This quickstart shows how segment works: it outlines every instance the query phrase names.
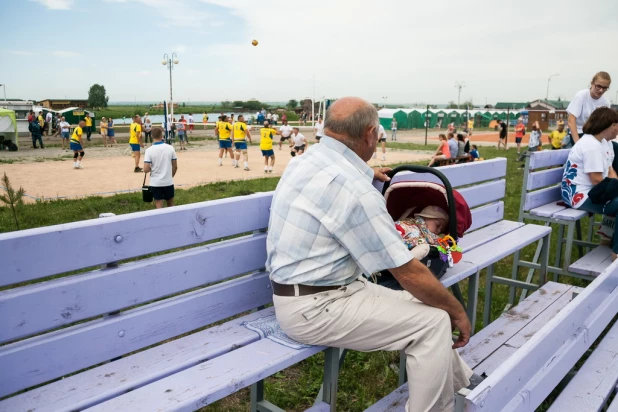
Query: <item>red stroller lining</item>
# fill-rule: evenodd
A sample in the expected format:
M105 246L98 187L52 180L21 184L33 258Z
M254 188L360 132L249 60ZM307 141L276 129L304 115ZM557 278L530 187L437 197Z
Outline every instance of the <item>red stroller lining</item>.
M426 206L437 206L441 208L449 214L449 220L456 219L456 233L449 233L456 239L463 237L465 232L469 229L472 223L472 219L470 209L467 203L461 194L453 189L453 195L455 202L455 207L454 214L450 209L447 198L447 190L444 185L425 181L401 181L390 185L384 194L387 210L394 221L401 220L412 216L416 213L420 213Z

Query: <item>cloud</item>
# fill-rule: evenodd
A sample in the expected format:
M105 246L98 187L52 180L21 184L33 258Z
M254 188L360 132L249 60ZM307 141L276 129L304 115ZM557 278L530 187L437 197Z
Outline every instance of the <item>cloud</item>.
M185 53L188 49L189 47L183 44L178 44L174 46L173 47L173 51L179 53Z
M34 54L34 53L28 51L14 50L9 50L9 52L10 54L26 56L30 56Z
M71 51L58 50L56 51L52 51L51 54L58 57L75 57L80 56L80 53Z
M69 10L73 4L74 4L75 0L29 0L38 3L52 10Z
M161 15L162 20L156 21L156 24L166 28L171 26L195 29L200 29L210 20L214 18L212 14L201 11L195 7L195 3L190 2L186 0L105 0L106 2L117 3L126 3L135 2L155 9Z
M151 71L147 70L143 70L135 73L136 75L142 77L149 76L153 73Z

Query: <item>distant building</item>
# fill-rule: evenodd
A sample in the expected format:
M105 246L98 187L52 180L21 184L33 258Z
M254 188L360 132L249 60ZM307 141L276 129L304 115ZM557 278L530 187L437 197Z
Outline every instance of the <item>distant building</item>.
M499 102L495 105L495 109L500 109L504 110L509 109L513 110L513 109L517 110L528 107L529 102Z
M568 114L566 110L570 102L562 100L551 100L539 99L529 103L527 107L528 115L528 127L529 131L533 122L538 121L542 130L547 130L551 127L555 127L558 120L562 120L566 122L568 118Z
M57 111L72 107L87 108L87 99L46 99L41 101L36 102L36 105L41 106L45 108Z

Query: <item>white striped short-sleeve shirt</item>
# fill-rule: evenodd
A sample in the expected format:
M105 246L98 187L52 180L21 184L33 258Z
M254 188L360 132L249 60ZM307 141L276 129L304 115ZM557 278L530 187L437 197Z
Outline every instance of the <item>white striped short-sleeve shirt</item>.
M287 167L277 187L272 202L267 243L267 258L266 267L273 281L283 284L301 284L319 286L348 284L362 274L368 275L377 271L402 266L413 258L395 228L394 223L387 211L384 198L372 185L373 171L359 156L337 140L324 136L319 145L312 145L305 154L294 159Z

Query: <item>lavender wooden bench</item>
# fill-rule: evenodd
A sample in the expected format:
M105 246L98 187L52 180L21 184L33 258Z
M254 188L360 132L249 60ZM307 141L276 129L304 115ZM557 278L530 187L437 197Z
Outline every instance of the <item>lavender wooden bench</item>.
M549 267L548 271L554 274L554 281L558 280L558 274L592 280L602 272L611 262L609 248L591 242L594 228L594 217L587 212L566 207L562 202L560 185L563 173L563 167L568 157L569 150L550 150L552 151L529 152L526 158L519 214L519 222L530 221L543 222L547 227L555 223L558 227L558 245L554 265ZM538 259L542 246L540 242L532 262L522 261L518 252L516 258L520 266L528 267L532 271L528 275L527 282L531 279L533 270L538 268ZM581 220L589 219L588 231L586 240L582 239ZM580 259L572 263L572 252L573 246L577 246L580 254ZM510 303L514 301L515 291L511 288ZM518 270L514 268L512 276L516 280ZM593 252L589 253L590 248L595 248ZM526 296L524 292L522 299Z
M253 410L280 410L264 399L263 379L325 349L321 347L291 348L264 338L242 324L274 314L273 308L263 308L272 302L272 292L264 264L266 257L266 236L272 192L253 195L10 233L0 234L0 258L3 263L0 279L0 363L0 412L102 410L144 411L163 410L193 411L250 385ZM326 349L324 405L335 404L338 364L334 349ZM230 219L230 210L243 210Z
M579 371L571 371L618 313L618 263L610 266L585 289L553 282L547 283L471 338L470 344L460 350L461 357L479 374L485 373L488 377L474 390L463 389L456 396L456 411L510 411L515 412L534 411L558 385L562 385L575 373L574 377L549 410L553 412L575 411L579 412L598 411L605 405L610 394L615 391L618 378L617 353L618 326L614 325ZM403 412L408 396L408 385L404 385L366 410L370 412ZM618 408L615 401L609 408Z

